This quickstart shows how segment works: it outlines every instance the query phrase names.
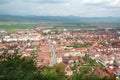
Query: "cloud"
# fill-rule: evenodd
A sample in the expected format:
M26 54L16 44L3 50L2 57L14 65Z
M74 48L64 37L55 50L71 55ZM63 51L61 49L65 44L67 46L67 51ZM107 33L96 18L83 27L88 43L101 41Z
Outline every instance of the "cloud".
M81 1L85 4L94 4L101 3L101 0L91 0L93 1L89 0L83 0Z
M66 2L66 0L26 0L28 2L42 3L43 4L43 3L63 3ZM24 0L25 1L25 0Z
M4 14L21 15L46 15L44 16L49 15L56 16L71 15L87 17L94 17L98 16L102 17L103 16L120 16L119 13L120 15L120 8L119 3L120 5L120 0L0 0L0 14Z
M0 4L5 4L11 2L10 0L0 0Z
M43 4L47 4L50 3L48 4L59 3L64 3L69 0L0 0L0 4L5 4L13 2L22 1L22 2L35 3Z
M120 8L120 0L116 0L112 1L107 4L106 5L106 6L116 8Z
M109 7L113 8L111 7L116 8L120 8L120 0L82 0L82 3L87 5L96 6L97 8L97 5L103 7Z

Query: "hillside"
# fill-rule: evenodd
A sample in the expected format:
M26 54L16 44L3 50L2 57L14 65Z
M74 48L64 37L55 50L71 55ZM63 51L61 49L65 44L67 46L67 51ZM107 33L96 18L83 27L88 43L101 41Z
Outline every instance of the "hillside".
M109 22L112 23L110 22L116 23L120 23L120 17L84 17L70 16L21 16L7 15L0 15L0 21L33 21L33 22L35 21L40 22L41 21L52 22L50 21L55 22Z

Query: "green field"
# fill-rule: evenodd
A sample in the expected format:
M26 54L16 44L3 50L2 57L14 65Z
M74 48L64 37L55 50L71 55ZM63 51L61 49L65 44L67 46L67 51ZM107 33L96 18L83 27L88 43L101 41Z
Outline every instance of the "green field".
M0 29L29 29L39 26L39 24L2 24L1 26L0 24Z
M21 30L26 29L30 29L40 26L40 24L39 23L27 22L14 22L10 21L12 22L8 21L10 22L6 21L0 21L0 29L6 30L8 33L16 33Z
M16 33L21 30L24 30L22 29L6 29L7 33L9 34Z

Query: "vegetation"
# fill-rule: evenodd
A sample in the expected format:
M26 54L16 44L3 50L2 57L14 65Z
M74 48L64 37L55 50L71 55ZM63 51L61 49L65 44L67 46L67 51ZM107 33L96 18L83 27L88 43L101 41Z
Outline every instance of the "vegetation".
M7 33L10 34L16 33L20 30L22 29L6 29Z
M100 42L99 44L101 44L102 46L106 46L108 45L104 42Z
M59 42L60 39L57 38L53 39L57 42Z
M85 43L83 44L75 43L70 46L67 47L79 48L84 48L88 47L92 45L91 43Z
M39 24L29 24L31 23L27 24L21 24L23 23L19 24L21 23L17 24L4 24L0 25L0 29L29 29L39 26Z
M66 77L64 75L64 66L61 64L57 64L55 65L51 68L52 67L44 67L43 66L42 71L44 78L43 76L43 80L66 80Z
M106 78L107 77L102 78L97 75L97 76L94 74L93 74L95 70L93 68L97 67L98 66L104 71L106 70L103 68L103 64L102 66L101 64L96 62L97 61L90 59L87 55L84 57L79 57L78 62L76 62L72 63L71 67L74 72L72 76L71 75L72 80L115 80L111 78L110 79Z
M107 80L105 79L101 79L100 77L92 76L83 76L75 73L74 75L73 73L72 80Z
M28 58L26 57L22 57L16 53L12 55L10 55L6 53L8 51L4 51L6 52L2 55L0 55L0 80L43 80L42 77L42 76L39 70L35 65L34 60L33 61L32 57Z
M81 68L80 67L80 71L83 73L81 74L83 75L76 73L78 72L73 72L75 73L71 76L65 76L64 70L65 66L62 64L56 64L52 67L36 67L36 62L35 64L34 58L33 56L29 57L21 57L23 56L19 55L17 49L16 51L13 55L7 54L7 50L4 50L4 52L1 56L0 54L0 80L109 80L105 78L103 79L99 77L92 75L88 76L84 75L83 74L89 73L91 71L91 67L89 67L94 65L98 64L88 58L88 57L83 59L89 61L87 62L85 67ZM77 67L78 66L84 66L81 64L73 63L76 64L76 69ZM78 59L81 60L81 59L82 58ZM79 62L81 62L80 60Z

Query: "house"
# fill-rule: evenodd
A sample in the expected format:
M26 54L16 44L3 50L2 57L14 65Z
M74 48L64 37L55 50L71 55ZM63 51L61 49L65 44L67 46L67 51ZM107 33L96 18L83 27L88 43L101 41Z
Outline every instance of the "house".
M69 65L67 65L65 69L66 74L64 75L70 76L74 73L73 72Z

